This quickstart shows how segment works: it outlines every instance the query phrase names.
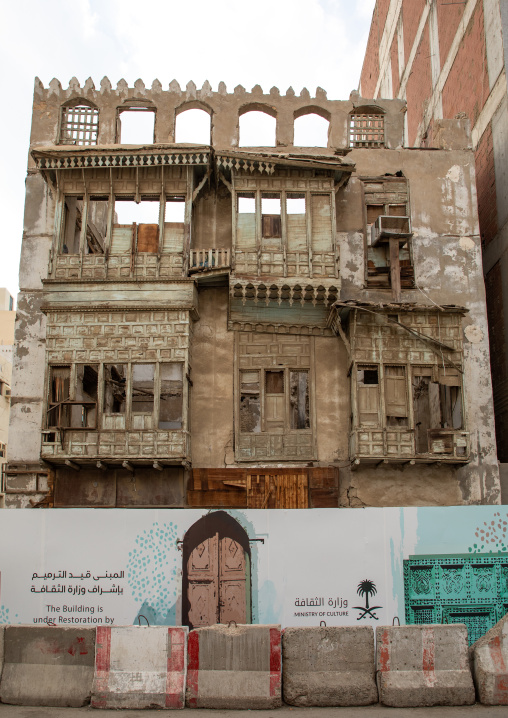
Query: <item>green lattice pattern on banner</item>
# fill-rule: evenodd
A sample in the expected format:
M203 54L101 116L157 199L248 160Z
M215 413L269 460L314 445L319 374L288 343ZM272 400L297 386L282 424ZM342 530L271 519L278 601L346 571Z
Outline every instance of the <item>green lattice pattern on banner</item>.
M508 554L475 554L471 555L450 555L414 556L404 561L404 587L406 624L443 623L465 623L468 629L468 638L470 645L483 635L508 612Z

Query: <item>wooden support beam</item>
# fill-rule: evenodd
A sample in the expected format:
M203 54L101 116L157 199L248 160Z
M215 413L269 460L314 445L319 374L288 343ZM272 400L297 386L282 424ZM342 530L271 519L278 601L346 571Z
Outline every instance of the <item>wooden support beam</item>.
M154 461L153 464L153 468L159 471L163 471L164 467L164 466L159 463L158 461Z
M97 461L96 464L96 468L102 470L106 471L107 469L107 465L100 461Z
M400 269L399 252L400 248L398 239L394 238L390 238L389 243L390 278L391 282L392 294L394 301L399 302L401 301L401 290Z
M122 467L133 473L134 471L134 470L133 466L126 460L122 462Z
M72 469L76 471L80 471L80 466L74 462L68 459L65 460L65 465Z

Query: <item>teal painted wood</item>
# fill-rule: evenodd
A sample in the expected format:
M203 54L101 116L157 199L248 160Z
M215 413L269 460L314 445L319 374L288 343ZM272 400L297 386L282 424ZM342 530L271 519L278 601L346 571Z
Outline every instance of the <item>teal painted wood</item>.
M404 561L404 587L406 624L445 623L465 623L468 629L468 638L470 645L496 624L508 611L508 554L443 555L411 557Z

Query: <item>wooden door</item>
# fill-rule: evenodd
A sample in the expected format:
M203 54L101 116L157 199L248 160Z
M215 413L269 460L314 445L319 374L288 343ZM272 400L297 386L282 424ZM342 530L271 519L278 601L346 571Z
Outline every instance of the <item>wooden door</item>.
M189 607L188 616L189 624L194 628L232 621L239 623L247 623L246 598L246 580L248 567L244 549L240 543L233 538L221 535L217 532L194 548L190 554L187 566L188 587L187 592Z

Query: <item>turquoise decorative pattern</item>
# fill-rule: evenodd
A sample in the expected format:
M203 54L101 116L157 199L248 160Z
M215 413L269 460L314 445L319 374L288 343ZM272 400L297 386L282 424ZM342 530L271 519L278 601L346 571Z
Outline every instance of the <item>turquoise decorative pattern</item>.
M465 623L468 629L468 638L470 645L483 635L508 612L508 553L489 553L481 554L473 552L465 555L449 555L413 556L404 561L404 585L406 624L446 623Z

